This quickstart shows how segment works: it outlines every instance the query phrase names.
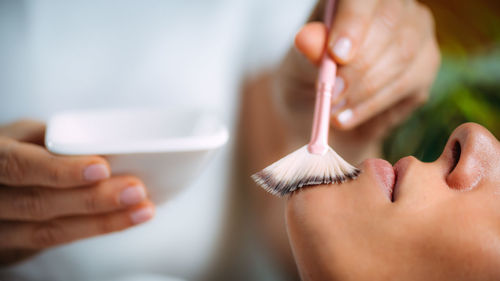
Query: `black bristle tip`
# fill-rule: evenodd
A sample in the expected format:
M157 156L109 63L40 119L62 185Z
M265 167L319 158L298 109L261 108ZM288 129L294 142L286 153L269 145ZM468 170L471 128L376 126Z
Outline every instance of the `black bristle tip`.
M361 170L357 168L348 174L340 175L334 178L330 176L322 178L323 177L315 177L305 178L289 184L281 181L277 181L273 178L271 174L261 171L251 176L254 181L263 188L270 193L279 197L285 196L303 188L315 186L325 184L340 184L350 180L356 179L360 174Z

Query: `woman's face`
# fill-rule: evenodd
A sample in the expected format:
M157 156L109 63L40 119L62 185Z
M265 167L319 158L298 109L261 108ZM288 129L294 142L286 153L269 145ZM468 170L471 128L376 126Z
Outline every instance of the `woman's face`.
M305 189L290 196L287 206L287 223L290 241L303 279L310 280L486 280L500 279L500 145L493 135L481 126L469 123L458 127L451 136L440 158L431 163L423 163L412 157L403 158L392 167L387 161L377 159L365 161L361 167L363 172L357 180L337 186L333 185Z

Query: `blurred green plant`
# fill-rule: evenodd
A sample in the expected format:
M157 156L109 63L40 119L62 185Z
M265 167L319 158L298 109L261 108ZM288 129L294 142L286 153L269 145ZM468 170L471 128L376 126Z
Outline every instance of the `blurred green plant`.
M500 133L500 45L486 54L470 57L463 55L443 55L442 64L435 82L431 91L431 97L427 104L416 112L404 123L393 131L391 135L385 140L383 148L384 155L387 160L393 163L402 157L412 155L426 162L433 161L438 158L449 136L458 125L468 122L476 122L487 128L499 139Z

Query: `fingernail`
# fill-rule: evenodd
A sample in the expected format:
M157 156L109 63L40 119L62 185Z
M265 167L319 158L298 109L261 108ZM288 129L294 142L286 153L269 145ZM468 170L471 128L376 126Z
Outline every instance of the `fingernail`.
M345 37L341 37L341 38L337 40L333 48L333 53L339 58L343 60L347 59L352 46L351 40Z
M84 179L87 181L96 181L104 179L109 178L110 174L109 170L107 166L103 164L94 164L85 168L84 173Z
M120 193L119 199L121 204L124 205L129 205L127 206L135 205L143 201L146 197L146 193L144 187L140 186L133 186L125 189Z
M343 92L345 86L343 78L342 78L339 76L337 76L335 80L335 82L333 92L333 98L335 98L340 94Z
M348 122L352 117L353 114L351 109L347 109L341 112L341 113L337 115L337 119L340 123L344 124Z
M153 217L154 213L153 208L148 206L149 207L144 207L135 211L130 214L130 217L133 223L136 224L142 223L149 220Z

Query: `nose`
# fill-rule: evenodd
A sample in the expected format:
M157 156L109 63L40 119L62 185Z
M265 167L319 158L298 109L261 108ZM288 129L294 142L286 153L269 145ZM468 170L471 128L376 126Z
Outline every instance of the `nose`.
M454 131L450 137L443 153L443 158L450 164L450 171L446 178L447 183L450 187L458 189L473 189L479 182L490 174L495 172L494 169L498 169L500 162L500 145L498 141L486 128L474 123L467 123L460 126Z

